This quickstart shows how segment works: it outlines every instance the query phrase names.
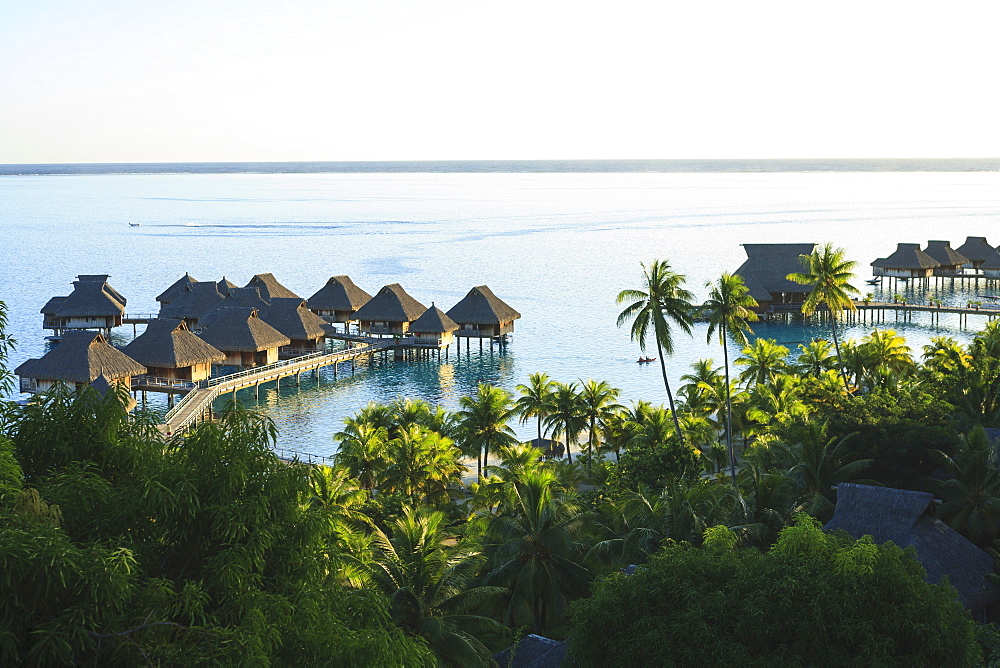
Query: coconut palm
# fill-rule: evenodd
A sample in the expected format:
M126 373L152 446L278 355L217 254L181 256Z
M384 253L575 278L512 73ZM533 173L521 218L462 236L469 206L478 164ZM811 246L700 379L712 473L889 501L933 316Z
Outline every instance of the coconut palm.
M513 445L518 441L508 423L514 414L512 398L509 392L490 384L480 383L474 395L460 398L459 423L468 451L477 453L477 477L482 480L482 469L488 459L490 451L502 445Z
M352 477L356 478L364 489L373 495L385 470L389 464L386 447L388 440L387 427L375 425L362 420L360 415L345 420L345 428L334 437L339 443L339 450L335 458L337 465L345 467Z
M577 435L586 427L587 423L582 411L581 399L577 389L577 383L557 383L553 393L551 411L545 421L547 425L551 427L553 436L557 437L561 435L565 437L566 454L569 462L572 462L571 445L576 442Z
M796 368L803 373L818 377L825 371L836 368L836 358L831 343L824 339L814 339L813 341L798 346L801 352L796 360Z
M880 385L886 387L894 385L900 377L915 372L915 366L910 347L906 345L905 339L897 334L894 330L882 330L876 329L863 338L861 344L869 365L868 369L871 386Z
M773 339L756 339L751 345L743 349L741 357L735 359L735 364L746 367L740 374L740 380L750 387L761 384L767 384L773 382L776 377L787 369L786 359L789 353L789 349L779 344Z
M672 355L674 348L670 323L676 324L683 332L690 335L693 318L691 301L694 295L682 287L685 280L684 276L674 272L666 261L654 260L648 267L643 263L645 290L627 289L620 292L617 297L618 304L631 302L619 315L617 321L619 327L630 321L632 322L630 331L631 339L639 342L640 350L645 351L647 338L651 333L655 342L671 413L675 411L674 399L670 388L665 365L665 355ZM674 416L674 424L678 439L683 439L678 419Z
M588 429L588 457L593 457L598 439L598 433L603 432L604 424L623 407L615 402L622 392L618 389L611 387L606 381L599 382L592 379L583 383L579 396L581 416L586 420Z
M700 359L691 365L692 372L681 376L683 383L677 393L683 400L689 413L708 418L717 413L721 414L725 406L725 399L724 376L720 373L720 369L714 367L714 359Z
M787 279L804 285L812 285L811 290L802 304L802 313L806 316L811 316L820 305L826 305L831 314L831 328L838 359L846 391L850 392L847 378L843 371L843 361L841 357L836 322L843 310L856 310L851 295L860 295L859 290L848 282L856 276L853 272L858 262L844 259L844 250L827 243L809 255L801 255L799 259L804 271L787 274Z
M978 426L967 435L963 435L953 457L938 453L944 463L944 468L952 476L946 480L928 480L925 485L943 500L936 514L954 529L982 547L989 545L997 536L997 528L1000 524L1000 470L995 459L994 449L984 429Z
M748 342L747 333L754 333L748 323L758 320L758 315L749 309L759 306L740 276L724 273L714 284L710 282L706 285L710 290L709 299L701 306L701 312L708 320L707 342L711 342L713 335L718 331L718 340L723 349L724 359L726 402L726 436L732 477L734 482L736 474L735 468L736 462L732 433L732 406L729 367L728 340L742 347L746 347Z
M537 418L537 436L539 445L543 437L542 424L544 418L551 412L551 398L555 383L545 373L537 372L529 375L529 384L519 384L516 389L522 394L515 402L515 410L519 416L519 422L523 424L532 417Z

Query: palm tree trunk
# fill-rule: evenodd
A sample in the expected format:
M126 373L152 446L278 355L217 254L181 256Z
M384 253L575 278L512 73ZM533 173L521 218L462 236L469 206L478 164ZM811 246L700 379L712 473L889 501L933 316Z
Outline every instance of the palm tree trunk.
M659 362L660 360L661 370L668 399L669 406L674 424L676 433L679 440L683 442L683 437L678 419L676 414L674 400L669 384L661 345L658 337L656 340Z
M568 420L565 425L566 452L569 463L572 463L572 457L570 447L570 425Z
M836 319L831 309L831 322L833 338L838 360L838 369L843 380L846 391L849 397L851 393L846 373L845 373L840 350L836 324Z
M723 324L721 331L722 344L724 355L724 366L725 372L727 421L726 432L728 452L730 459L732 483L735 485L736 476L735 465L735 455L732 434L732 416L730 379L728 363L728 350L725 325Z
M541 448L542 440L541 442L542 436L542 417L541 413L537 413L537 418L538 443Z

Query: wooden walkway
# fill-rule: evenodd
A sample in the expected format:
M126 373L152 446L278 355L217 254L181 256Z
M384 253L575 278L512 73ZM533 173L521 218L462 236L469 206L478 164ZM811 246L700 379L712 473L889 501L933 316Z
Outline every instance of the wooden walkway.
M353 362L360 357L369 356L386 346L364 344L359 346L331 353L319 352L203 381L190 391L166 414L163 424L158 427L166 436L179 433L210 413L212 402L220 396L249 387L258 388L262 384L291 376L299 377L303 373L332 365L336 368L339 363L347 361Z

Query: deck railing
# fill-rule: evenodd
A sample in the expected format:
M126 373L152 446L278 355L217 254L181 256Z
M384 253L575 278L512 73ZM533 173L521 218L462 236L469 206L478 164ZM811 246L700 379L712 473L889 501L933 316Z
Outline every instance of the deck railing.
M134 388L141 385L150 386L181 388L191 389L198 387L198 383L190 380L159 377L144 375L132 377L132 387Z

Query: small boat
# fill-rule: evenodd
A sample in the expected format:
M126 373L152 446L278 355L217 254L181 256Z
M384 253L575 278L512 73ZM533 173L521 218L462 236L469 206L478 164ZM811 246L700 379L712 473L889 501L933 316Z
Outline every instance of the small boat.
M140 223L131 223L130 221L129 226L132 227L139 227L140 225Z
M649 363L654 361L658 358L644 357L640 357L637 361L638 364Z
M866 280L867 285L878 285L880 280L881 279L875 278L871 279Z

